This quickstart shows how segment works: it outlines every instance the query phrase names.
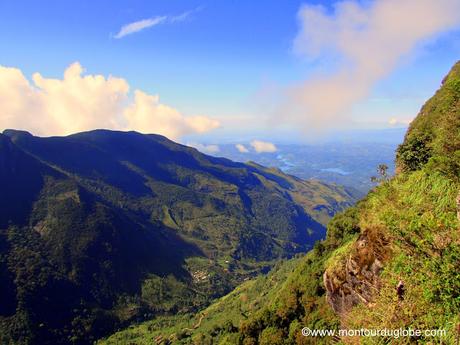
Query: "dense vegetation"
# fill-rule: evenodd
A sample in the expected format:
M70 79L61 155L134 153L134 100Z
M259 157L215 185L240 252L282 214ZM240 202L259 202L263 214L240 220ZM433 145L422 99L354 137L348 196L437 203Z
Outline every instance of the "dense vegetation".
M246 283L196 316L159 319L120 332L100 343L107 344L151 344L153 339L162 340L164 344L211 344L274 345L346 343L351 344L432 343L453 344L458 342L458 327L460 320L460 233L458 214L460 139L460 61L453 68L434 97L427 102L411 125L403 143L397 151L398 174L394 178L378 177L379 185L354 207L336 216L328 225L326 240L317 243L306 256L282 263L268 275ZM390 337L344 337L340 338L322 337L308 338L301 335L302 327L314 329L432 329L447 330L447 335L433 337L425 335L395 339ZM400 280L405 284L404 295L398 295L395 288ZM197 328L196 321L201 315L202 319Z
M309 344L301 335L301 329L306 325L322 328L337 328L339 320L327 304L322 278L326 263L341 244L351 241L359 230L356 209L352 208L335 218L328 226L328 238L323 242L318 242L306 256L301 255L294 259L279 262L268 274L246 282L229 294L221 298L200 313L170 317L161 317L124 330L99 343L104 344L151 344L161 340L166 344L220 344L224 345L243 344ZM194 327L202 317L199 327Z
M194 149L174 143L161 136L98 130L65 137L37 138L26 132L7 130L0 138L0 344L86 344L134 321L149 319L156 315L190 313L206 306L210 301L227 293L244 280L268 269L280 258L286 258L307 250L326 233L324 225L333 214L353 202L353 197L344 189L314 181L303 181L254 164L243 164L204 155Z

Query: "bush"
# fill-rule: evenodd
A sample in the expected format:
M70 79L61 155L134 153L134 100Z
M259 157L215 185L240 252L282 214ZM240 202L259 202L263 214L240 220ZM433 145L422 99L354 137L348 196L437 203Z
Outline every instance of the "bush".
M426 134L415 133L411 133L406 139L403 144L400 145L397 150L397 161L399 165L403 171L415 171L420 169L427 163L430 158L432 154L431 149L429 145L432 139L430 135Z
M281 345L284 343L284 339L285 337L282 331L274 327L268 327L263 330L259 337L259 344L262 345Z
M327 232L326 243L328 247L332 249L336 248L345 242L351 236L361 231L359 226L358 207L353 207L346 210L345 212L335 215L333 219L329 223L327 227Z

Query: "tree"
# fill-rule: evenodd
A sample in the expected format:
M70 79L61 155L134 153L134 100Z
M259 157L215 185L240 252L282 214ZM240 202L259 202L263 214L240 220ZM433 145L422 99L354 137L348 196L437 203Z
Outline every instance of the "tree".
M377 170L378 176L372 176L371 179L372 182L379 183L385 182L389 180L388 170L388 166L385 164L379 164L377 168Z

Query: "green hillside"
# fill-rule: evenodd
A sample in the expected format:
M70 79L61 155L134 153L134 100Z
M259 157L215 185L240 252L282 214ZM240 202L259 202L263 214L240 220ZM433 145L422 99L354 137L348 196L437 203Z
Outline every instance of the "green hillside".
M187 318L159 319L122 331L101 342L103 344L151 344L154 336L161 344L234 344L253 345L330 344L334 343L353 344L456 344L460 319L460 228L459 224L460 150L460 61L444 80L440 89L425 105L410 127L404 141L397 151L398 174L392 179L381 176L377 187L355 206L338 215L328 224L327 237L305 256L282 264L268 275L246 283L199 314ZM301 330L304 326L313 329L397 329L446 330L446 335L435 337L425 335L401 338L377 337L302 337ZM404 285L404 293L397 295L396 288L400 280Z
M315 241L325 236L325 223L333 214L355 202L353 196L342 188L313 181L305 181L253 164L244 164L204 155L192 148L177 144L161 136L99 130L62 137L39 138L22 131L6 130L0 138L0 344L87 344L121 327L159 315L181 314L195 312L231 290L246 279L271 268L277 260L307 251Z

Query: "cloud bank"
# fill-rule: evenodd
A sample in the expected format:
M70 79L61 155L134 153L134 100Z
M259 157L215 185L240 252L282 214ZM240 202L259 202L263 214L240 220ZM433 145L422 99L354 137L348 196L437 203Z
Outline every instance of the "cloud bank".
M277 148L273 143L264 141L257 140L253 140L250 144L257 153L272 153L277 151Z
M134 90L134 98L130 95L128 82L123 79L110 76L106 78L101 75L83 75L83 67L78 62L69 66L65 71L62 79L45 78L39 73L33 74L31 83L19 69L0 66L0 128L12 128L28 130L37 135L65 135L77 132L99 128L123 130L134 130L145 133L158 133L175 140L186 134L204 133L220 126L218 121L205 116L185 116L175 109L161 103L158 95L150 95L138 90Z
M328 75L318 74L287 90L287 99L282 108L286 121L301 125L305 128L319 128L346 120L345 115L350 112L354 105L365 98L376 83L386 77L396 68L403 58L427 41L446 31L459 27L460 21L460 0L377 0L372 2L364 1L342 1L335 4L332 12L320 5L303 5L298 12L300 30L294 42L294 51L310 59L336 62L335 71Z

